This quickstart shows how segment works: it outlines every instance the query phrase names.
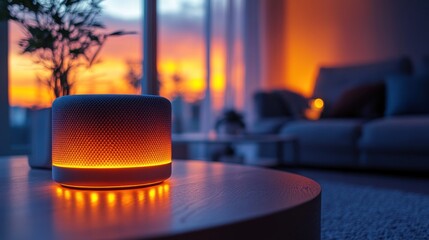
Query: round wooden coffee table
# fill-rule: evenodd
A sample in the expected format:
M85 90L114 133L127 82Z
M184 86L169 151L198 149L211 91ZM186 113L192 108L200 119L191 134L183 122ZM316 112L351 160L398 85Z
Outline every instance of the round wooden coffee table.
M294 174L279 171L239 165L198 161L173 161L173 177L161 184L148 187L119 190L80 190L61 187L51 180L51 172L46 170L30 170L25 157L0 158L0 210L2 225L0 239L129 239L143 239L147 238L166 239L314 239L320 239L321 191L319 184L307 178Z

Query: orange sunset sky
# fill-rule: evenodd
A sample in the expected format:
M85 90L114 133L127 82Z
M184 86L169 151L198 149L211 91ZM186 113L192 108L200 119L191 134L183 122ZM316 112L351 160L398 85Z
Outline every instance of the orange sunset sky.
M203 23L204 25L202 0L162 0L159 7L158 60L158 68L161 84L160 94L171 99L174 95L175 86L172 80L174 75L179 75L182 80L181 88L185 93L185 100L192 101L202 98L205 86L204 48ZM109 39L101 51L100 58L101 62L89 69L79 69L73 94L99 93L139 93L126 83L125 76L128 70L127 62L141 63L142 50L141 11L141 4L139 0L125 1L109 0L104 2L105 8L101 19L107 27L106 32L118 30L135 31L139 34L118 37ZM31 55L20 55L17 42L23 34L16 24L10 22L9 35L9 82L9 97L11 106L22 106L26 107L39 106L49 106L53 100L52 94L46 87L37 83L36 76L43 73L43 69L32 61ZM212 87L215 99L215 105L221 106L225 79L224 74L224 48L222 39L214 34L212 42ZM193 7L191 14L183 14L186 10L181 2Z

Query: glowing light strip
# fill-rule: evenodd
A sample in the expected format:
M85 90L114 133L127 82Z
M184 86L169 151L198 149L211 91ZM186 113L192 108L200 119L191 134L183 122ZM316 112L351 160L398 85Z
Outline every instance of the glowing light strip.
M169 160L164 160L166 161L160 161L157 163L151 163L146 162L138 165L124 166L119 165L105 166L94 166L86 167L69 165L59 164L53 164L53 166L58 167L72 169L127 169L145 167L158 166L167 165L171 163L173 161ZM117 164L119 163L114 163Z
M107 189L126 188L131 188L138 187L155 185L161 183L165 181L156 181L154 182L142 184L126 184L122 185L106 186L91 186L79 185L61 184L58 185L66 187L70 188L87 189Z

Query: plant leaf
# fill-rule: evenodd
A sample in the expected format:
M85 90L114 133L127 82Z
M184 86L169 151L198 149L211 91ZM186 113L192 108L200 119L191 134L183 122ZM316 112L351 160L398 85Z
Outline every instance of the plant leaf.
M127 35L136 34L138 33L134 31L130 32L132 31L129 32L121 31L117 31L107 34L107 36L118 36Z

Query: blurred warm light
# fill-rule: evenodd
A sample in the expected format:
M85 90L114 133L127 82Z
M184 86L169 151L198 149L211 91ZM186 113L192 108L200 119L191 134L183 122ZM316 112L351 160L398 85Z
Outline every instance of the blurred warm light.
M97 193L91 193L90 197L91 201L91 202L95 203L93 202L98 202L98 200L99 198Z
M58 197L62 197L63 193L63 189L59 187L56 188L57 195Z
M320 118L322 112L324 107L324 102L321 98L317 98L315 99L310 99L309 102L309 108L305 110L305 115L307 118L308 119L312 120L316 120Z
M65 190L65 191L64 195L65 199L70 199L71 197L71 195L70 190Z
M214 51L213 50L212 56L213 54L212 61L212 86L211 86L214 92L219 92L224 90L225 84L225 51L225 45L224 47L222 43L215 42L213 47L212 47Z
M324 106L324 102L321 98L317 98L313 100L312 105L315 107L313 108L322 109Z
M145 188L140 188L120 190L94 191L75 189L70 189L63 187L59 185L53 185L54 187L55 195L57 200L69 200L75 202L81 202L83 201L86 206L90 206L92 202L93 203L97 203L101 205L107 203L115 203L118 198L122 199L122 203L118 202L118 204L134 203L140 201L144 201L145 197L147 197L150 199L160 199L168 196L170 191L170 183L167 181L160 185L152 186Z
M180 90L184 92L184 97L186 101L192 102L201 99L205 87L204 82L204 69L202 65L202 61L196 56L190 55L182 57L179 62L169 58L161 55L160 59L158 63L158 69L160 73L160 78L162 85L161 84L160 94L165 97L171 99L177 95L177 91ZM172 78L177 74L181 79L181 86L176 86Z
M128 192L126 192L122 194L122 196L121 200L123 204L128 204L132 202L133 200L133 196Z
M108 193L107 197L108 203L114 203L116 200L116 195L113 193Z
M169 182L165 182L160 185L144 188L140 188L120 190L106 190L100 191L90 190L68 189L58 185L52 185L53 207L65 210L53 212L54 223L60 229L69 229L85 227L96 228L101 225L120 226L124 220L131 221L138 219L145 218L159 217L159 214L170 214L168 210L171 204ZM159 208L163 208L163 211L158 211ZM163 189L160 193L158 189Z
M83 201L84 201L82 192L77 192L76 195L76 200L80 202Z
M156 195L156 193L155 189L151 188L153 189L150 189L149 193L149 197L151 200L155 200L154 199Z
M144 199L144 193L143 192L139 192L138 195L138 199L139 201L143 201Z

